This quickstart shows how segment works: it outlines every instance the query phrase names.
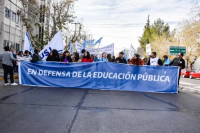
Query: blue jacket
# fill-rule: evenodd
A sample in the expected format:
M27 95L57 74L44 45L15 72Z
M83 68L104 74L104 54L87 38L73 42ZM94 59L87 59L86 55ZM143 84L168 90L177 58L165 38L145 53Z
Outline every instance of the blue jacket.
M94 59L94 62L99 62L100 61L104 62L108 62L108 59L106 58L99 58L99 60L96 56Z

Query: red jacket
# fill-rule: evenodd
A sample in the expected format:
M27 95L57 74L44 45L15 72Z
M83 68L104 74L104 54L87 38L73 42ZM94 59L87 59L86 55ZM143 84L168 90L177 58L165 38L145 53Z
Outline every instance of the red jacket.
M82 58L81 62L93 62L93 59L92 58L88 59L86 58Z

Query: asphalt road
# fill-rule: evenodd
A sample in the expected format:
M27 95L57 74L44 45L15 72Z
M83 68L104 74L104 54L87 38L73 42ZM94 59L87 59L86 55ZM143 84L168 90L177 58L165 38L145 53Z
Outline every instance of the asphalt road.
M179 94L166 94L148 93L113 91L92 90L80 89L54 88L43 88L19 86L3 86L2 80L0 83L0 133L200 133L200 94L188 91L183 89ZM181 83L187 83L183 80L190 80L188 79L181 79ZM193 84L198 84L200 80L195 80Z

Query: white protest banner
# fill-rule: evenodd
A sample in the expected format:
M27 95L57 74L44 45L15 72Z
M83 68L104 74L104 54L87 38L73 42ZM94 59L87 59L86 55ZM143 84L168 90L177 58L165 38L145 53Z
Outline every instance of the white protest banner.
M94 55L99 54L96 56L101 57L102 57L102 53L105 52L108 54L111 54L113 57L114 53L114 44L111 44L104 47L100 48L85 48L86 51L90 52L90 55ZM76 42L76 50L79 54L82 49L82 45Z
M147 57L149 55L151 55L151 46L152 45L148 44L146 46L146 53Z
M41 56L42 60L46 60L46 59L51 51L54 49L56 49L59 53L64 51L64 47L63 42L61 31L58 31L58 32L48 44L42 51L40 51L39 55Z

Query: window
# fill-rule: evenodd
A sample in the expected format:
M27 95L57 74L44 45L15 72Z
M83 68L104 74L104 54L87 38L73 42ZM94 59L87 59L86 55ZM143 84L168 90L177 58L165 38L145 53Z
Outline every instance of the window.
M9 41L7 41L7 46L9 46Z
M6 40L4 40L4 44L3 47L7 46L6 45Z
M10 18L11 14L11 12L6 6L5 8L5 17Z
M11 42L10 44L10 48L14 48L14 43Z
M12 12L12 20L15 21L16 21L16 13Z
M20 44L16 44L18 43L14 44L17 45L15 47L15 51L18 52L19 50Z
M18 24L19 20L19 16L20 15L16 14L16 21Z

